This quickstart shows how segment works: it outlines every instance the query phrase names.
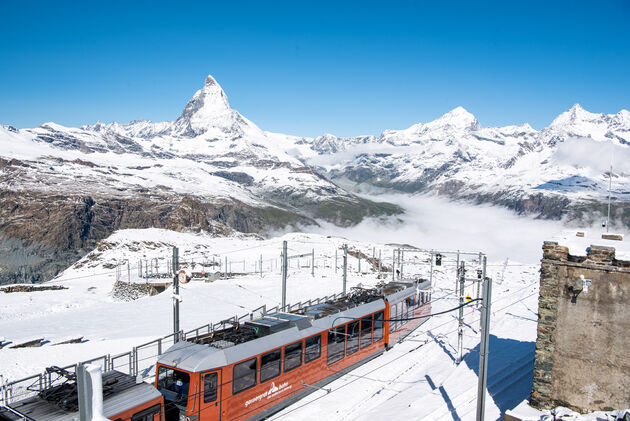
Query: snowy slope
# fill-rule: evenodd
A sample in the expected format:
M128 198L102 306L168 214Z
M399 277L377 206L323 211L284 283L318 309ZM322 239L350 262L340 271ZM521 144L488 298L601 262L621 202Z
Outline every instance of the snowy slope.
M98 247L54 280L44 285L61 285L69 289L41 292L0 294L0 331L5 340L17 344L36 337L50 341L39 348L0 349L0 372L5 379L13 380L37 373L49 365L67 365L108 353L122 353L171 332L171 291L133 301L118 301L111 293L116 274L111 265L147 259L169 259L172 246L179 246L181 264L189 270L199 271L211 261L224 262L227 257L232 271L241 274L209 283L194 281L182 286L181 322L184 331L246 313L262 305L275 306L279 303L281 278L278 263L282 241L287 240L290 254L316 253L315 277L306 259L289 264L288 303L341 292L341 269L335 272L335 253L344 243L370 257L375 250L388 257L397 245L354 241L350 239L312 234L292 234L263 240L256 236L237 234L219 239L202 233L187 233L150 229L119 231L100 243ZM475 416L479 330L479 310L467 307L464 318L464 360L456 365L457 322L454 313L434 317L386 353L327 386L331 392L317 391L271 418L277 420L381 420L392 414L413 420L473 420ZM529 396L531 389L537 320L538 264L496 262L490 255L488 274L494 279L486 419L495 420ZM439 267L433 266L433 313L457 307L458 301L453 292L455 281L455 255L446 255ZM349 258L348 286L370 286L378 282L376 273L364 265L359 273L357 259ZM405 253L405 273L430 277L430 266L426 252ZM84 337L84 343L60 345L53 344L80 336ZM480 266L477 259L467 259L467 269L474 271ZM156 359L146 356L141 360L142 368L149 367ZM471 283L464 292L473 296L478 292ZM263 258L262 277L255 265ZM131 282L143 282L132 270ZM127 273L123 269L122 280L127 282Z

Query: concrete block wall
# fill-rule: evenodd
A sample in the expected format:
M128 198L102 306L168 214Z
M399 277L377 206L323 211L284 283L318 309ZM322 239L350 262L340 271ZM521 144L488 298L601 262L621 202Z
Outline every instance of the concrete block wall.
M531 395L531 404L536 408L549 409L560 405L582 412L617 409L630 407L630 262L617 260L615 256L615 249L610 247L590 246L586 257L569 255L569 249L555 242L544 242L541 268L538 324L535 357L533 389ZM591 281L591 285L586 291L583 280Z

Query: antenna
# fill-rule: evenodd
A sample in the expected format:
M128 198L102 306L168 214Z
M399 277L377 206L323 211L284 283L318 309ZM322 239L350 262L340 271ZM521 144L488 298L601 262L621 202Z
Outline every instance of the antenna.
M612 160L612 153L611 155L611 161L609 175L608 199L608 208L606 224L606 231L608 234L609 230L610 213L611 207L611 193L612 173L613 169Z

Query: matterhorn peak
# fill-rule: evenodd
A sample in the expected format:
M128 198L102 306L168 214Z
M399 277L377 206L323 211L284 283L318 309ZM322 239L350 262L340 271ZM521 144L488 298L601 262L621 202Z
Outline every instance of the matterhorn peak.
M175 132L179 134L191 136L200 134L206 132L209 127L220 127L231 126L233 122L231 116L234 112L230 107L227 96L216 80L211 75L207 75L203 88L197 91L191 99L187 103L182 113L175 123Z
M205 87L213 86L214 85L219 85L210 73L206 78L205 81Z

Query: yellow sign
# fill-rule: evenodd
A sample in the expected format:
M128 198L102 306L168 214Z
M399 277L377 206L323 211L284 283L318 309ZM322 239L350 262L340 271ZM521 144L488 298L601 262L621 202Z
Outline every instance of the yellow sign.
M470 295L467 295L465 299L466 299L466 302L468 302L472 301L472 299Z

